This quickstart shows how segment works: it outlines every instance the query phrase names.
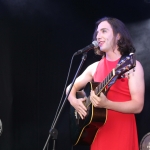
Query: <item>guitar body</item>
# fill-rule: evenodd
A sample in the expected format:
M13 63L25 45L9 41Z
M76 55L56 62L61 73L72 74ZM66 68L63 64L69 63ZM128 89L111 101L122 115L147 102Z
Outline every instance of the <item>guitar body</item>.
M71 106L70 109L70 120L71 134L71 138L73 145L81 144L84 145L91 145L99 128L100 127L105 123L106 119L106 112L107 112L105 108L96 108L90 103L89 105L87 104L84 105L88 105L87 108L87 117L86 115L85 119L81 119L79 115L74 113L76 112L74 108L74 107ZM87 97L87 103L88 103L90 92L92 87L93 90L99 83L88 83L84 89L85 90L77 92L77 98L80 98Z

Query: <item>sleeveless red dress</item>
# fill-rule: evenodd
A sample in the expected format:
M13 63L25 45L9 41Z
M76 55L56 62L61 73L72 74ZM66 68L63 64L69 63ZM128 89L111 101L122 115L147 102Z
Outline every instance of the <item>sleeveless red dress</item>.
M93 142L91 146L91 150L139 150L138 145L137 131L135 118L134 114L127 114L111 110L107 110L107 119L105 124L99 129ZM108 93L107 94L107 98L110 100L120 102L131 100L131 97L128 86L128 78L120 78L122 79L117 79L117 80L111 87ZM112 70L114 68L115 68L119 60L113 61L109 61L105 59L107 58L102 58L97 67L96 71L94 75L94 81L97 82L102 82L105 78Z

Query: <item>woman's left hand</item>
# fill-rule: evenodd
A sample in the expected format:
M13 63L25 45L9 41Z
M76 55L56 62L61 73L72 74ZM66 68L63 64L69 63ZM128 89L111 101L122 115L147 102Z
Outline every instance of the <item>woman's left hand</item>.
M106 108L106 104L108 100L105 95L101 92L100 96L98 97L92 89L91 91L90 97L91 103L92 103L94 107L105 108Z

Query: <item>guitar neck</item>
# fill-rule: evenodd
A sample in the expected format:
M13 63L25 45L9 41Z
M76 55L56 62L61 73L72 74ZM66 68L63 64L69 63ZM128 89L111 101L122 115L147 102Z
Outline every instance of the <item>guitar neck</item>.
M106 87L112 80L115 76L115 73L114 68L103 81L103 82L100 83L95 90L96 95L98 95L99 96L102 91L105 92L107 91Z

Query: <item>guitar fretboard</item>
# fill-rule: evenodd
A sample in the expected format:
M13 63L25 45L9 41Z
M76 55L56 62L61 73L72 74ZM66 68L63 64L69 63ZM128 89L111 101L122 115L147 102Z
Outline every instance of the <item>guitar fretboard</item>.
M115 76L114 71L113 69L108 75L103 81L103 82L99 84L95 90L96 95L99 95L106 87L113 78Z

